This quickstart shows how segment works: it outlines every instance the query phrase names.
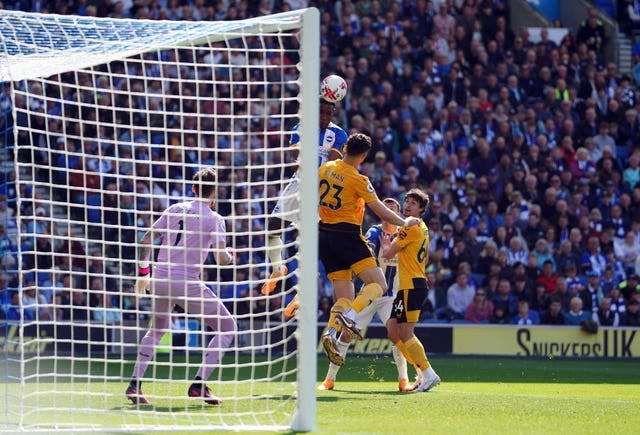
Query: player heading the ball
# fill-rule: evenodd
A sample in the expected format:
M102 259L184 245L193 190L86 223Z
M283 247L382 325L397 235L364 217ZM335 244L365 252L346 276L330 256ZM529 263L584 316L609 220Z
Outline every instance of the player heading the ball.
M297 171L281 193L277 203L267 221L268 236L266 241L267 255L273 269L272 273L262 287L261 293L266 295L274 291L279 281L285 278L289 271L282 257L283 243L282 236L286 223L298 224L299 220L299 179ZM335 103L343 99L347 91L346 82L340 77L335 75L326 77L321 84L321 94L319 100L320 107L319 114L320 127L319 140L319 165L343 157L343 148L347 140L347 135L346 131L331 121L336 109ZM290 143L291 147L296 148L301 140L298 134L300 123L294 125ZM285 309L285 314L290 318L297 307L297 299ZM331 89L337 85L340 89Z

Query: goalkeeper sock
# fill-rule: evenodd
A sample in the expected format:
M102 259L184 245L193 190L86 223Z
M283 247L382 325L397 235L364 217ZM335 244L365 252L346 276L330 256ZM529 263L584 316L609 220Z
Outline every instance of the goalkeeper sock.
M129 384L129 388L131 389L140 390L142 381L136 378L132 378Z
M283 242L280 236L269 235L267 238L267 254L269 258L272 265L273 270L277 270L283 262L282 256Z
M196 388L201 390L203 387L202 378L199 376L195 376L194 380L190 387L191 388Z
M393 358L397 368L398 374L398 380L404 379L408 379L407 366L407 360L397 346L393 344L392 349Z
M197 373L197 377L204 380L208 379L216 365L221 359L225 351L230 345L234 338L233 334L226 333L224 334L216 334L209 342L201 365Z
M414 336L409 340L405 344L408 352L411 356L414 362L416 367L423 371L431 367L429 362L427 358L425 350L422 344L417 337Z
M326 378L327 379L335 380L335 379L340 368L341 367L330 362ZM351 343L344 343L338 339L337 343L337 347L340 354L344 357L346 354Z
M341 327L335 320L336 314L341 313L348 311L351 307L351 302L346 298L339 298L334 304L331 309L328 324L329 327L335 329L336 331L340 331Z
M169 316L165 319L158 321L157 329L152 329L148 331L142 339L141 342L133 372L133 378L142 379L150 361L154 355L155 349L164 335L165 331L169 329Z
M375 299L379 298L383 294L383 290L381 286L377 283L372 283L365 285L351 304L354 310L358 313L371 304Z

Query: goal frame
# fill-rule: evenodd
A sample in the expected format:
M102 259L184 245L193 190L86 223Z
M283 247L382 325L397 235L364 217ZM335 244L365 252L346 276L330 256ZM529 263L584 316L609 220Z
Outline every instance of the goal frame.
M304 12L297 11L272 15L284 18L295 15L303 17L300 29L300 48L301 60L299 82L300 153L299 158L300 197L299 248L298 259L299 263L298 276L300 307L297 317L297 395L295 409L290 426L294 431L313 431L316 427L316 391L315 387L317 374L317 284L318 262L317 252L318 240L317 186L318 174L317 168L318 156L319 108L318 104L320 63L319 59L320 33L320 14L317 8L307 8ZM43 57L35 56L34 62L25 61L24 55L11 59L8 53L0 53L0 81L16 81L41 78L43 74L35 74L34 63L41 62ZM24 319L21 319L16 344L20 350L19 372L21 393L18 408L22 408L24 390L26 383L25 376ZM103 56L88 56L80 66L73 64L74 69L85 68L152 50L142 48L110 58ZM23 276L22 251L19 243L17 271L19 278L18 290L21 301L24 287ZM139 431L140 428L111 428L102 429L117 432ZM186 39L166 48L176 48L185 43L194 43L199 39ZM60 70L48 71L47 75L64 72L65 62L60 62ZM254 21L260 26L260 17L241 21L248 23ZM172 427L162 427L155 430L169 431L181 429ZM182 429L198 431L207 429L186 426ZM19 167L18 152L14 154L14 166ZM66 428L67 432L87 432L86 428L77 430ZM16 171L16 185L20 184L20 171ZM14 139L17 143L18 129L13 128ZM12 109L13 118L18 117L15 105ZM25 430L21 417L19 430ZM18 196L18 207L23 199ZM18 215L18 226L23 217ZM215 35L207 38L215 41ZM81 19L81 17L70 17L70 19ZM18 68L14 62L22 64ZM250 28L245 24L244 29Z

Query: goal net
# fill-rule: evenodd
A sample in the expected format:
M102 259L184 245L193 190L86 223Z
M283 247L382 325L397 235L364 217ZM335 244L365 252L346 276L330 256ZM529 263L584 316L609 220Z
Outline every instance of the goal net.
M0 80L14 134L3 134L3 153L16 177L5 177L15 190L16 249L14 253L16 287L3 286L1 334L3 399L0 408L0 431L23 432L274 430L313 430L315 425L317 241L317 121L301 122L318 118L319 44L319 13L314 8L239 21L219 22L181 22L107 19L0 11ZM141 339L149 327L157 295L137 296L134 287L137 271L136 253L143 235L169 205L194 199L190 182L195 171L208 167L217 168L217 210L226 220L226 242L235 252L236 261L229 266L217 265L211 253L200 273L201 280L222 300L237 322L238 332L206 382L223 405L211 406L186 394L216 332L202 318L176 304L171 321L141 382L149 405L129 403L125 395ZM272 271L265 248L267 218L290 178L297 170L300 181L300 223L280 228L289 272L273 293L263 297L259 288ZM297 319L286 319L282 312L297 287L306 287ZM293 128L299 121L300 156L293 156L289 143Z

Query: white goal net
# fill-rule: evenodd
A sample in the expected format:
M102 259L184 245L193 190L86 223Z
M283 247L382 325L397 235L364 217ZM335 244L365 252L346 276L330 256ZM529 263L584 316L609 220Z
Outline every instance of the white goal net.
M15 288L3 287L1 336L3 397L0 401L0 431L23 432L272 430L283 429L312 430L315 424L316 334L316 196L318 122L299 121L318 118L319 18L316 8L240 21L220 22L179 22L107 19L0 11L0 73L4 102L11 105L12 136L4 135L3 156L13 161L15 196ZM134 287L139 264L136 256L142 237L168 206L193 199L192 174L210 166L217 170L216 209L226 222L226 245L234 251L235 262L228 266L216 264L212 253L201 269L199 278L220 298L237 323L237 333L205 383L223 403L214 407L186 394L206 354L216 333L202 317L177 304L173 309L170 327L161 339L140 386L150 404L131 404L125 396L140 344L156 306L156 295L137 296ZM273 293L263 296L259 289L272 270L264 244L269 233L266 222L289 179L298 170L300 180L300 224L280 227L289 272ZM296 288L305 287L297 320L282 315ZM289 143L294 125L300 123L300 156L293 155ZM151 262L159 249L156 239Z

